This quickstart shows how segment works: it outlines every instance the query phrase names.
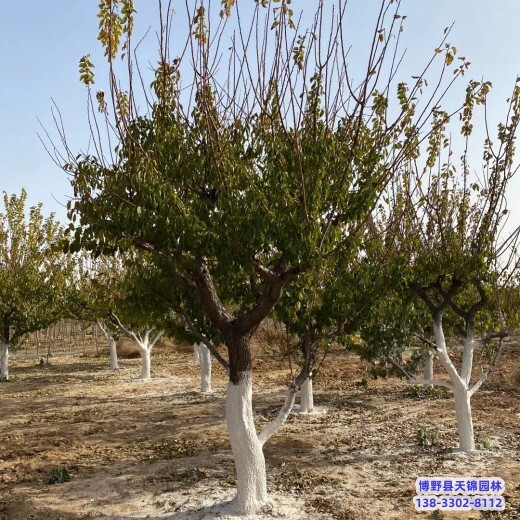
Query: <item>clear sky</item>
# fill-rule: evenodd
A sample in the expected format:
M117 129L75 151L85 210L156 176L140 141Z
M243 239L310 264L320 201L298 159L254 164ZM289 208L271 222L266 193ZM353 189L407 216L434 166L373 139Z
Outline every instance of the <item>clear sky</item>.
M79 83L78 62L81 56L90 52L97 63L102 61L97 40L97 0L30 0L22 3L3 2L0 20L0 191L18 192L24 187L28 190L30 204L43 202L45 212L55 211L62 222L66 222L66 213L62 206L71 192L67 177L49 158L37 136L42 131L38 119L56 139L51 111L53 99L62 113L70 146L74 150L86 149L88 141L85 87ZM450 42L473 63L467 78L491 80L494 86L491 101L492 112L502 115L515 78L520 72L520 0L402 0L402 12L407 15L404 40L407 51L407 61L411 68L423 65L441 38L445 27L455 22ZM353 19L351 40L362 39L371 28L366 22L370 7L379 4L378 0L350 0ZM141 36L154 21L157 10L155 0L135 0L139 20L136 37ZM520 206L520 179L513 183L517 201L510 200L510 206ZM310 0L292 0L295 7L316 4ZM183 9L184 2L174 0L173 5ZM238 0L243 7L254 0ZM154 45L152 32L149 48L151 55ZM520 210L512 215L520 221ZM155 61L155 56L150 55L146 60Z

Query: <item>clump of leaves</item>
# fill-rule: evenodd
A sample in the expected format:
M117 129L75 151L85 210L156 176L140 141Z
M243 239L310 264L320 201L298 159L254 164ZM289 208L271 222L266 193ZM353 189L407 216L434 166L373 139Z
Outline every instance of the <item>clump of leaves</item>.
M203 470L197 467L191 468L177 472L177 479L186 485L190 484L190 485L195 483L205 478L209 475Z
M365 376L361 381L357 381L355 384L357 387L368 388L368 380Z
M55 467L51 469L49 477L49 484L55 484L67 482L71 481L69 470L65 467Z
M480 442L482 448L487 450L492 449L492 441L491 436L488 432L484 432L481 437Z
M337 498L317 497L310 504L315 510L321 513L327 513L336 520L365 520L367 517L358 510L354 511L349 508L339 500Z
M407 393L410 397L415 398L417 398L421 396L422 394L422 388L418 385L414 385L407 388Z
M380 378L386 379L390 374L388 369L382 366L378 365L372 365L368 370L368 372L372 378L376 380Z
M173 439L169 440L166 440L153 446L154 455L160 459L167 459L165 460L187 457L193 456L197 450L197 446L193 441L186 439Z
M441 510L437 509L431 512L431 519L434 520L441 520L445 517L444 516Z
M429 430L424 426L419 429L416 438L417 444L422 447L428 447L436 445L438 440L437 433L433 431Z
M414 398L440 399L447 397L447 391L442 387L428 386L430 387L424 388L419 385L415 385L408 387L407 392L408 396Z

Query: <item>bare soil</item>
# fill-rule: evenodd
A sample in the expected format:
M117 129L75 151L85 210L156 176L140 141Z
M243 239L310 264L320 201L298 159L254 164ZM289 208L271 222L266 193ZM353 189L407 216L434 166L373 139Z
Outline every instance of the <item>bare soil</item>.
M128 519L183 520L226 518L220 506L232 498L235 485L234 466L224 422L226 373L214 362L213 395L199 393L199 374L191 352L162 348L152 355L153 380L139 381L139 359L122 359L119 372L108 371L108 357L90 354L52 356L48 365L39 366L36 359L24 359L23 353L12 357L11 381L0 386L0 520L124 520ZM453 453L457 445L454 406L449 392L430 398L414 395L409 386L397 378L371 380L363 361L338 351L332 354L314 383L316 412L311 414L292 413L286 425L265 446L272 507L257 518L372 520L435 518L431 513L416 513L412 501L417 476L500 477L506 481L506 511L502 513L444 512L443 519L520 518L520 374L518 346L509 344L497 370L472 400L478 452L468 455ZM274 416L281 404L290 375L287 368L259 356L255 360L254 402L258 429ZM416 437L421 425L437 435L437 444L426 448L418 445ZM70 482L49 484L52 468L68 468Z

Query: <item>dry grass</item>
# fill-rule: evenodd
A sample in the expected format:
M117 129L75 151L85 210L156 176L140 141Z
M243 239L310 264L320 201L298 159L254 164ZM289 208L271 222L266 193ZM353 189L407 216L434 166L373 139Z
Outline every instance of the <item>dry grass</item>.
M174 352L187 353L192 350L192 346L185 344L178 344L167 338L165 338L156 344L152 352L152 356L163 355L167 355ZM140 358L139 350L135 342L128 338L122 338L117 343L117 351L119 359L135 359Z

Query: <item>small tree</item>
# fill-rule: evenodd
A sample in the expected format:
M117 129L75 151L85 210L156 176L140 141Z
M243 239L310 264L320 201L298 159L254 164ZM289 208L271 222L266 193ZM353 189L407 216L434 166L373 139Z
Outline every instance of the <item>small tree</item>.
M101 257L94 260L90 255L80 254L73 275L74 286L75 290L69 311L70 316L74 319L89 323L96 323L106 339L109 353L111 370L119 370L119 363L117 353L117 340L120 334L119 330L110 320L108 314L114 306L114 302L121 298L122 284L124 271L121 263L118 259L110 257Z
M134 254L132 259L127 254L124 259L116 257L105 263L104 276L97 277L94 282L99 288L103 287L106 280L111 278L113 289L109 299L104 302L106 312L104 321L108 329L124 335L136 342L141 358L141 379L146 380L151 378L151 354L154 347L164 334L164 329L172 319L172 312L165 302L158 299L152 284L157 280L150 278L149 267L141 254Z
M484 142L484 168L481 177L472 181L468 164L468 143L473 127L470 121L475 103L485 105L489 84L472 82L468 88L465 108L461 117L465 148L461 159L462 173L458 176L451 157L451 143L444 133L450 119L446 113L439 113L436 118L443 123L430 138L424 174L410 169L405 172L398 186L394 185L394 196L390 219L381 222L380 228L385 234L385 254L393 263L391 268L400 278L401 296L389 287L395 300L416 306L409 297L412 293L422 305L422 311L427 313L433 338L423 334L428 325L420 321L410 328L438 360L449 376L449 380L428 378L422 381L409 376L410 382L445 386L453 391L457 420L460 451L475 450L472 414L470 400L492 371L498 358L506 330L506 317L517 313L503 306L508 282L517 276L518 264L514 245L518 239L518 228L509 236L504 236L502 225L507 213L506 199L509 182L517 169L514 162L514 147L520 116L520 82L516 84L510 100L507 121L498 125L497 144L493 145L489 136ZM487 369L473 378L475 338L479 333L486 340L497 339L498 344L491 352ZM462 339L462 360L458 370L450 355L446 334ZM441 160L443 147L449 152L446 161ZM488 354L491 347L484 342Z
M41 204L30 208L26 218L26 193L23 189L21 194L8 196L4 193L4 211L0 213L0 318L1 328L0 379L9 380L8 362L10 350L17 347L29 333L43 329L57 322L65 315L71 294L70 276L72 271L73 259L64 257L55 247L63 236L63 231L53 217L44 218L41 212Z

